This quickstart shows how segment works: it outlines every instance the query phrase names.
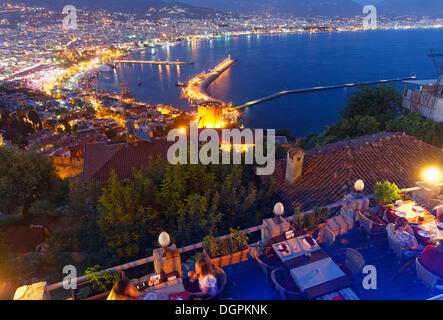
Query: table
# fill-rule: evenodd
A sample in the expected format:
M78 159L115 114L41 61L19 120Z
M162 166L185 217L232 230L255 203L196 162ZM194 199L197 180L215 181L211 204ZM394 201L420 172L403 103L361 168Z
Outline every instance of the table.
M350 288L346 288L325 295L318 298L315 300L360 300L356 293Z
M175 293L184 292L185 290L182 279L180 278L175 280L167 282L164 282L157 285L149 288L145 291L144 295L148 294L149 293L154 293L158 296L156 300L169 300L169 295Z
M352 280L338 267L330 257L316 261L290 270L291 276L301 291L304 292L307 297L311 299L341 289L348 287L352 284Z
M429 232L430 236L430 240L434 241L443 239L443 230L438 229L435 219L434 221L427 223L420 224L418 228L426 231Z
M406 219L411 223L419 223L418 218L420 215L420 213L413 210L413 207L417 205L415 201L405 201L401 206L395 207L395 206L391 208L399 212L404 212L406 215ZM424 208L423 207L424 221L422 222L427 223L432 221L436 219L435 218L431 213ZM389 214L386 211L385 214Z
M343 272L333 261L329 256L317 243L311 250L302 242L306 235L303 235L287 240L282 236L273 238L269 241L272 245L274 250L281 260L284 265L290 270L291 276L298 287L310 299L311 299L348 287L352 286L352 279ZM291 250L291 254L285 255L276 248L277 244L284 242ZM311 273L317 269L320 271L315 274ZM305 255L308 251L311 255Z
M315 246L311 247L306 245L304 242L305 234L288 240L284 239L281 242L273 244L272 246L274 250L284 264L286 262L298 257L303 256L307 253L312 253L322 249L313 238L315 242ZM277 245L284 243L289 248L290 252L289 254L286 254L277 249Z

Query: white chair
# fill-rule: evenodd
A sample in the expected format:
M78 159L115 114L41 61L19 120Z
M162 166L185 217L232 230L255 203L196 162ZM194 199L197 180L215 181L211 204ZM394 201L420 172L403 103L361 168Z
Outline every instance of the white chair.
M350 273L351 275L355 275L359 273L365 264L365 261L360 252L356 250L351 248L347 248L346 250L346 254L345 261L343 265Z
M359 214L360 226L366 233L369 239L372 236L385 233L384 231L376 232L374 230L376 225L381 230L386 227L386 225L380 224L378 224L374 222L367 217L360 211L359 210Z
M387 232L387 235L389 247L392 252L396 255L399 260L399 264L404 257L403 255L404 249L399 242L392 238L392 236L390 232Z
M443 285L442 285L438 283L443 283L443 278L441 278L434 274L428 270L420 263L419 258L416 258L416 263L417 279L423 282L431 291L432 293L435 289L442 290L443 290Z
M319 235L318 239L317 240L319 243L323 248L328 247L335 243L335 234L328 228L323 228Z

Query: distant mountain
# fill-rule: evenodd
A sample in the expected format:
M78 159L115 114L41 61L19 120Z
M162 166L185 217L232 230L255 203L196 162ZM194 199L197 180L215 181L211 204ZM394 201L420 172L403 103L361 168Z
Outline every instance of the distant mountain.
M73 5L79 9L101 9L111 11L119 12L144 14L153 9L158 10L165 9L178 8L182 10L186 13L195 16L199 16L206 17L213 16L217 13L216 10L205 7L201 8L192 6L192 5L179 2L160 0L68 0L70 1L60 0L11 0L11 2L20 3L47 8L53 10L60 10L67 4Z
M393 15L398 16L402 15L417 16L422 16L439 17L443 18L443 0L384 0L384 1L376 5L378 13L382 15Z
M228 12L248 14L264 14L268 13L275 14L282 14L286 13L298 16L343 16L347 17L361 14L362 6L352 0L180 0L183 2L196 6L203 6Z

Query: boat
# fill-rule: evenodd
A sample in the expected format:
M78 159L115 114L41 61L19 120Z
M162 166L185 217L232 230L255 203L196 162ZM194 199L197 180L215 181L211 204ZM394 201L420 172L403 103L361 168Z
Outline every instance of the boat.
M181 87L183 87L187 85L187 83L182 81L178 81L176 84L176 86Z

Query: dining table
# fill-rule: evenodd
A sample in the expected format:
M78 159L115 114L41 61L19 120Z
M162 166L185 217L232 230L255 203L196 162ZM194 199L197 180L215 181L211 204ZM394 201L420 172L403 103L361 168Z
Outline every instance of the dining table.
M418 241L424 245L427 245L432 243L443 239L443 228L442 224L440 221L440 226L442 226L441 228L438 224L439 222L436 220L430 222L426 223L418 224L414 226L414 232L416 237Z
M314 239L314 246L309 246L306 240L307 234L290 239L280 238L281 242L271 241L273 249L280 258L284 266L289 269L292 278L299 289L308 299L312 299L352 286L352 278L345 273L329 256L318 244ZM281 244L284 244L289 252L282 252Z
M145 292L141 294L144 300L174 300L179 299L184 300L188 299L188 295L184 287L182 278L179 278L174 280L160 283L154 286L148 288L143 291Z
M422 207L412 200L402 202L400 205L386 208L384 215L384 219L389 222L393 222L399 217L403 217L407 219L409 223L414 223L418 224L431 222L435 220L435 216L430 213L427 209ZM420 216L423 216L423 221L420 221Z
M316 298L316 300L360 300L360 299L356 293L350 288L345 288L325 295L320 297Z

